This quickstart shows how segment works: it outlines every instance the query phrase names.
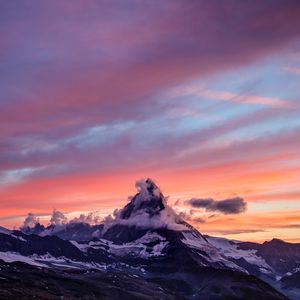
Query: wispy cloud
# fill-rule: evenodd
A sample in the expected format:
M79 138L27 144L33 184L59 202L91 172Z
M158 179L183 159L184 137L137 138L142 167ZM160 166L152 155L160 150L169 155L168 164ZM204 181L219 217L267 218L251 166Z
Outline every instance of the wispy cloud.
M270 97L263 96L259 95L236 93L228 91L214 90L209 89L198 84L198 85L192 84L194 85L189 85L185 87L176 88L170 92L170 95L177 96L175 97L182 96L190 96L209 99L213 100L226 101L243 104L256 104L268 106L279 107L289 107L290 105L287 101L282 99Z
M238 235L242 234L257 233L266 232L265 230L259 229L234 229L230 230L213 230L209 231L210 234L221 235L225 235L223 236L230 235Z
M289 73L297 75L300 75L300 67L285 67L284 70Z

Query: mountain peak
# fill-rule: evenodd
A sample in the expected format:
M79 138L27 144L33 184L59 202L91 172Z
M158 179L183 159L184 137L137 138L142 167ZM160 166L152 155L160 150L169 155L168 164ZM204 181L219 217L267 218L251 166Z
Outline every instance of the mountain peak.
M158 186L156 185L154 181L150 178L149 178L145 180L146 185L147 183L147 188L149 192L152 192L156 190L159 190Z
M183 221L167 203L165 196L162 193L159 188L152 179L148 178L147 180L143 179L136 182L137 194L134 196L129 198L130 200L125 207L119 210L114 213L114 218L107 218L104 224L104 232L111 231L113 227L117 226L118 230L120 230L120 226L127 227L127 228L132 227L138 228L142 230L152 230L160 228L166 228L177 231L189 230L187 225Z
M161 210L165 209L166 205L166 201L164 196L161 192L157 185L156 185L152 179L149 178L145 180L143 179L136 182L136 187L138 192L135 196L131 198L130 202L120 211L119 217L122 219L127 219L137 214L141 213L145 213L151 216L157 215Z
M273 238L273 239L269 241L266 241L262 244L264 245L268 245L277 246L286 244L288 243L282 240L277 238Z
M161 192L159 188L151 178L149 178L145 180L144 179L138 180L136 183L136 187L139 193L143 193L143 196L146 198L148 193L151 196L160 197L164 197Z

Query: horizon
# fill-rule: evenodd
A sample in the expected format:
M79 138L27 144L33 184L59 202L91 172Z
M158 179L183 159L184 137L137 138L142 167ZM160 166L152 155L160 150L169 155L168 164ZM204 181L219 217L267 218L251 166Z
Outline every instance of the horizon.
M0 107L0 226L12 229L21 227L28 213L34 213L45 225L53 209L63 213L69 220L93 212L102 218L123 207L136 192L135 183L142 178L153 178L167 198L168 203L180 216L203 234L244 241L263 242L274 238L293 243L300 243L300 93L300 7L297 1L233 2L182 2L178 1L144 2L126 0L109 2L95 1L9 1L1 3L0 17L2 36L0 47L2 77Z

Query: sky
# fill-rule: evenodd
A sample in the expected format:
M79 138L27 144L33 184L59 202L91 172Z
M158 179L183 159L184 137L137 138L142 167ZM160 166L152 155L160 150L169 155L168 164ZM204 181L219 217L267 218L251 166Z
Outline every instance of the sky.
M201 1L159 0L67 1L10 0L0 2L0 225L11 228L20 226L28 212L36 214L44 222L50 219L51 211L55 208L71 218L83 213L96 212L103 217L126 204L129 196L135 194L135 182L141 178L152 177L168 198L168 203L180 214L203 233L228 238L252 241L270 240L275 237L292 242L300 242L300 8L300 1L257 1ZM243 204L241 209L225 210L221 203Z

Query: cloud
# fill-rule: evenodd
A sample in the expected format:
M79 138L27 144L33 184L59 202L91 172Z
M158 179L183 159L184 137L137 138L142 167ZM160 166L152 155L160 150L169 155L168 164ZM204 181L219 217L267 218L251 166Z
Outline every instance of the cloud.
M203 208L207 211L214 211L219 212L225 214L237 214L245 212L247 208L247 204L243 199L239 197L234 197L236 198L232 198L221 200L215 200L211 198L201 199L192 199L185 201L185 204L187 204L195 208Z
M205 98L214 100L229 101L238 103L253 104L257 104L276 107L280 108L289 106L288 102L278 98L274 98L257 95L236 93L228 91L212 90L198 84L199 85L189 85L182 88L175 88L172 92L171 90L171 95L177 96L193 96Z
M86 223L91 225L95 225L100 224L103 220L98 214L97 212L89 212L86 214L81 214L77 217L72 218L74 219L68 220L68 219L63 213L55 209L54 209L50 220L50 224L53 225L58 226L70 224L75 223Z
M192 222L199 223L204 223L207 221L203 218L199 217L195 217L191 219Z
M206 221L205 219L201 217L193 216L195 211L191 210L188 212L182 211L178 213L178 216L186 221L198 223L205 223Z
M20 228L29 228L27 227L31 228L35 227L36 224L39 223L39 218L34 214L30 212L25 219L22 227Z
M275 227L280 228L300 228L300 224L289 224L285 225L278 225Z
M57 226L64 225L67 223L67 217L61 212L55 209L54 209L52 213L52 215L50 221L51 225Z
M98 212L90 212L86 214L80 214L79 217L76 217L69 221L69 223L86 223L91 225L95 225L100 223L104 220L96 213Z
M167 228L171 230L180 231L188 230L185 225L179 224L178 218L175 214L172 209L167 207L157 215L151 216L145 211L140 211L128 219L123 219L118 217L114 218L111 216L105 219L104 226L104 231L114 225L125 225L130 227L133 226L142 229L148 229Z
M258 229L230 229L228 230L212 230L208 231L212 234L230 235L239 234L251 233L266 232L266 230Z
M285 67L284 70L289 73L296 75L300 75L300 67Z
M176 3L166 0L164 4L142 5L136 2L135 9L124 14L125 5L114 3L103 5L105 9L98 9L97 4L86 6L83 12L75 10L70 14L67 3L63 8L57 9L56 5L42 4L37 5L34 10L19 7L16 12L20 20L17 25L14 18L6 18L2 25L6 36L6 66L10 71L10 75L3 84L9 99L24 102L31 108L31 114L25 116L21 107L16 106L12 109L9 101L3 104L1 121L10 126L0 127L10 135L17 132L29 135L33 133L61 137L93 126L98 123L111 123L129 118L134 119L144 117L145 107L153 109L155 104L152 97L167 88L194 78L248 64L279 50L299 36L299 4L293 1L287 5L279 2L254 3L248 2L219 4L202 1L187 3ZM13 9L9 4L2 7L2 14ZM12 83L18 82L22 95L18 94ZM270 28L281 28L270 35ZM26 72L15 66L26 65ZM63 30L52 32L56 26ZM234 10L238 12L234 17L230 12ZM28 40L32 41L29 49ZM139 27L139 31L131 30ZM108 18L104 11L112 18Z

